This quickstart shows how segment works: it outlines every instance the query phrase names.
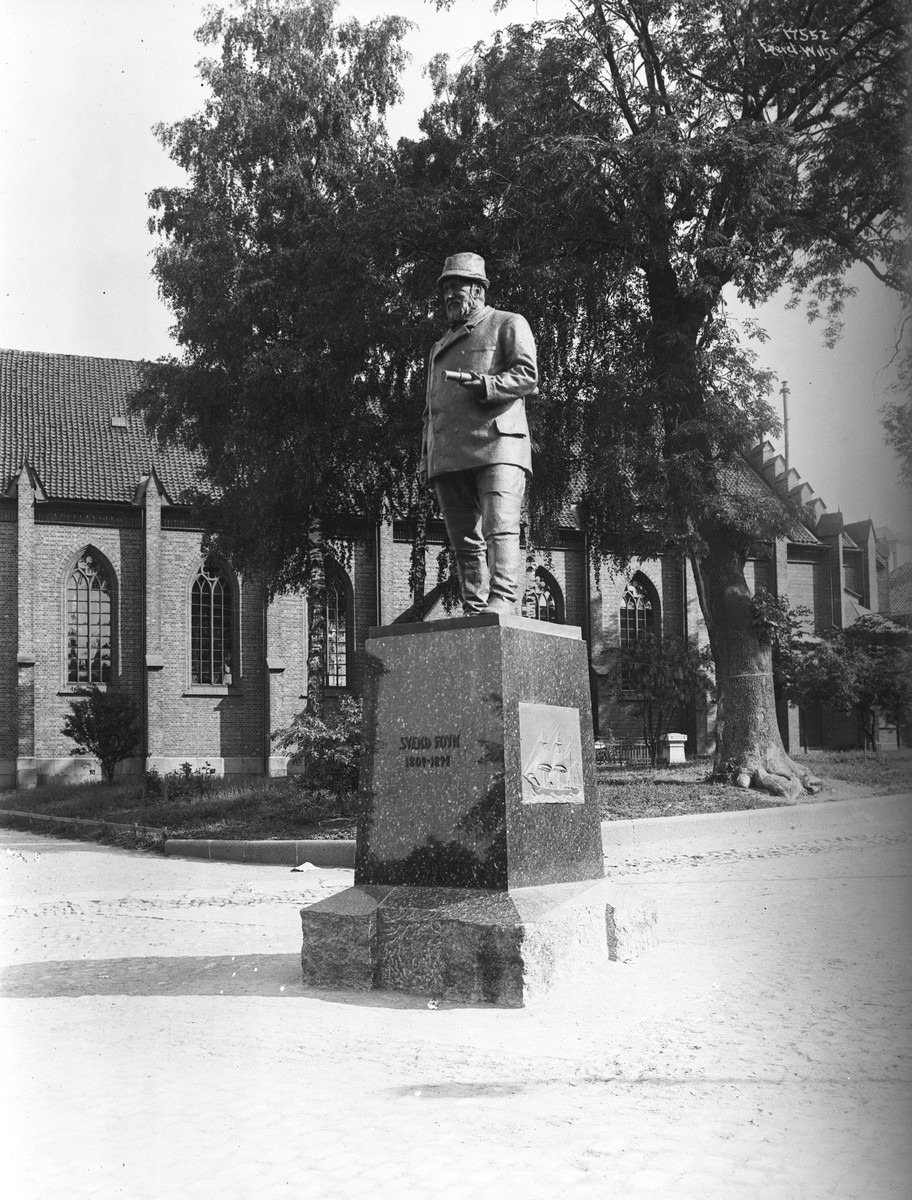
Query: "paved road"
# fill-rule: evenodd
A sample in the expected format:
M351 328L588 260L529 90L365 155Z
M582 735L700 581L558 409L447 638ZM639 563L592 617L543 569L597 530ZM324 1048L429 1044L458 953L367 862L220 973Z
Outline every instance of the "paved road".
M4 1195L12 1200L263 1198L394 1200L672 1197L676 1200L898 1200L910 1193L912 929L912 799L870 801L861 817L830 804L798 828L754 829L718 821L697 839L680 829L631 847L609 845L607 861L619 884L652 893L660 903L661 945L633 963L616 963L584 994L564 994L532 1009L513 1011L445 1005L431 1011L422 998L309 992L298 984L298 907L350 884L351 873L166 859L0 831L0 905L4 967L0 979L4 1072Z

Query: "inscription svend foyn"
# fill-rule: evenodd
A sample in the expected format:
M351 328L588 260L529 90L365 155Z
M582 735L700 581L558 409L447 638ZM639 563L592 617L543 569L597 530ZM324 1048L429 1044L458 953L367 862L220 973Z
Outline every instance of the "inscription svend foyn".
M460 749L461 733L447 733L443 734L400 736L399 753L405 755L403 765L407 768L417 768L426 769L449 768L451 764L451 754L446 752Z

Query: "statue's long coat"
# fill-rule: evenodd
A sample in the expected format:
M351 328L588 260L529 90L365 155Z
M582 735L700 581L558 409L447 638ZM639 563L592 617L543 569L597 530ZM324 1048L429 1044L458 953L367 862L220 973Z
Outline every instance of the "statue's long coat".
M531 451L524 397L534 392L537 384L536 348L530 327L521 315L486 307L467 323L447 332L432 348L429 360L421 467L429 478L448 472L502 463L518 465L531 474ZM457 383L443 380L444 370L479 372L485 386L483 394L473 393Z

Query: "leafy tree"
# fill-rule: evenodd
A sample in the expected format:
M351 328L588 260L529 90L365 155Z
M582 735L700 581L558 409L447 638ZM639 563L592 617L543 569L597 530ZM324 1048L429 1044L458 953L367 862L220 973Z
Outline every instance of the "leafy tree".
M104 691L98 688L85 688L79 692L87 698L69 701L71 712L66 715L62 733L77 744L73 754L93 756L98 759L106 782L112 782L117 764L133 755L141 742L138 726L139 710L130 694L116 690Z
M912 632L874 614L868 614L843 630L835 641L854 667L856 698L855 703L861 714L868 743L874 750L878 748L878 714L882 715L899 728L912 717Z
M899 729L912 718L912 631L898 626L872 613L846 628L828 630L822 639L816 639L794 653L785 691L789 699L798 704L832 706L843 712L858 711L862 719L866 748L878 749L878 726L881 713Z
M234 15L211 9L197 37L220 52L199 66L209 94L201 113L155 131L174 161L188 174L186 185L152 191L150 229L161 237L154 268L162 296L175 315L173 332L182 354L145 366L145 384L133 401L158 437L202 453L205 484L192 496L207 531L207 543L243 570L263 572L272 591L311 586L311 706L320 711L321 652L325 615L323 553L328 545L344 556L346 544L363 532L363 519L378 517L398 481L416 473L419 402L408 386L410 375L421 371L423 329L388 316L396 281L372 257L374 245L387 246L367 203L390 173L390 153L382 114L400 95L397 79L405 58L400 43L408 24L397 16L335 24L333 0L245 0Z
M625 697L633 693L640 710L644 740L648 749L653 767L657 765L663 740L678 712L701 696L705 696L712 690L711 660L707 650L700 650L682 639L670 637L659 638L649 635L641 638L622 651L621 666Z
M427 248L433 240L483 252L497 268L498 302L527 314L539 338L543 388L532 436L539 448L533 504L539 529L553 521L573 484L584 485L582 510L595 551L616 558L681 550L690 556L713 653L719 697L715 772L749 774L755 785L795 794L810 778L783 750L775 718L771 644L756 627L743 565L756 544L788 532L796 514L751 482L741 455L777 423L765 399L770 385L725 320L726 288L756 304L786 285L808 298L810 316L826 315L835 337L848 265L861 260L889 286L900 288L904 267L902 158L905 115L905 37L899 0L739 3L576 0L563 21L511 27L453 75L442 57L432 65L437 99L422 121L423 138L400 148L401 198L395 236Z

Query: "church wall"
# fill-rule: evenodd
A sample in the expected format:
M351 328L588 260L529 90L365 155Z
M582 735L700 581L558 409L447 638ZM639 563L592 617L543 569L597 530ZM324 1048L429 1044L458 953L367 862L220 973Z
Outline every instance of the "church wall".
M302 594L289 594L276 598L271 607L267 656L270 696L268 734L287 726L305 707L307 695L307 647L308 607ZM363 542L352 545L350 555L339 564L350 585L349 598L352 608L348 686L344 688L325 688L324 700L328 711L346 694L359 695L363 689L365 673L365 645L370 627L377 623L377 586L376 551L373 545ZM270 773L277 776L295 772L296 768L273 744L270 737ZM272 669L275 663L281 664L281 669Z
M597 734L600 739L613 740L638 739L642 738L642 721L640 707L632 695L619 693L618 656L620 645L620 612L626 587L635 574L645 576L657 595L660 606L659 617L664 636L681 636L684 630L684 594L681 567L673 558L646 561L633 559L625 571L613 571L606 563L592 580L590 605L592 666L596 677ZM673 730L688 733L688 713L681 711L671 725ZM688 743L687 752L692 754L693 746Z
M750 591L753 595L760 587L775 594L774 569L770 558L748 559L745 564L745 580Z
M190 586L201 557L199 531L152 526L157 548L157 605L162 655L147 666L146 598L143 594L145 529L111 525L26 523L31 552L34 669L34 759L39 782L58 776L82 777L91 769L88 760L73 756L73 744L60 732L74 690L65 681L65 592L67 572L82 551L94 546L114 571L115 679L147 714L146 751L124 767L138 773L146 764L167 772L188 760L195 767L209 761L219 774L285 774L286 759L272 753L269 734L288 724L305 705L307 608L303 595L276 596L266 616L264 588L255 580L238 580L235 595L236 646L234 679L229 687L201 688L190 683ZM643 735L639 707L632 697L619 695L615 672L624 588L637 571L647 578L658 596L664 636L688 635L707 643L692 579L676 560L634 561L621 573L606 566L589 580L590 608L586 614L587 578L581 542L569 539L554 548L530 552L526 571L544 568L561 590L565 623L590 628L599 737L638 739ZM374 624L391 622L409 606L408 575L410 544L394 540L391 529L380 530L380 595L375 541L356 544L343 566L351 585L352 627L348 692L361 693L365 678L365 640ZM14 786L17 754L16 658L21 612L17 618L17 523L0 519L0 787ZM792 546L778 570L790 603L812 606L818 626L830 613L830 555ZM714 712L708 703L692 714L679 713L673 727L688 734L687 755L709 750ZM775 588L773 561L760 559L746 564L748 586ZM825 731L826 744L850 744L855 731L846 722ZM436 585L439 543L427 547L427 590ZM146 705L146 686L156 702ZM329 689L328 703L342 692Z
M382 572L384 590L382 607L384 624L391 624L412 605L412 600L408 581L411 558L411 544L390 539L386 546L386 568ZM437 585L438 577L437 558L443 547L435 543L425 547L425 591L429 592Z
M162 530L159 596L163 666L154 672L161 677L149 685L157 688L163 701L149 723L148 763L161 771L174 769L186 760L199 767L208 759L219 774L250 774L263 772L266 752L265 731L265 669L264 589L258 581L234 577L234 648L231 686L201 686L190 683L190 589L201 559L199 534Z
M190 684L190 585L201 558L199 532L163 530L159 535L158 609L161 623L161 665L146 669L143 528L30 522L34 667L26 667L34 683L34 703L24 715L16 684L17 598L26 582L17 571L15 523L0 522L0 753L0 787L14 787L16 782L17 728L34 727L33 774L39 784L53 778L100 777L95 761L74 754L75 746L61 730L77 687L66 680L66 581L70 569L85 548L92 547L104 557L113 577L113 673L115 686L133 696L141 713L146 745L118 770L128 774L141 772L145 764L168 772L187 760L195 767L209 761L219 774L261 774L267 754L266 730L287 724L303 705L306 680L304 648L305 606L301 596L279 597L284 669L269 673L270 693L267 698L265 671L264 589L256 581L238 580L235 595L235 676L231 687L201 689ZM144 675L155 703L145 705Z
M375 546L357 542L353 549L352 560L348 571L353 587L355 604L353 637L355 649L350 689L360 694L363 690L365 680L366 658L364 647L370 628L377 624L377 571Z
M563 583L567 617L568 622L582 627L585 633L587 625L587 567L584 554L581 548L575 551L569 550L564 553L564 579Z
M780 590L792 608L805 607L813 614L807 622L810 631L820 632L834 623L834 618L831 588L830 551L826 548L808 547L801 545L791 545L788 549L786 578Z
M268 621L267 663L269 698L268 734L288 726L295 715L303 709L306 695L307 606L303 595L292 593L276 597L270 606ZM286 760L270 741L270 774L281 775L286 773Z
M526 560L527 577L533 575L539 567L551 575L559 587L564 603L564 623L585 628L585 587L586 577L583 551L581 541L579 546L564 546L534 551Z
M131 695L140 707L142 700L142 652L141 529L131 528L35 523L33 527L33 562L34 650L35 654L34 757L39 782L61 775L78 778L101 773L90 760L73 756L74 743L62 734L62 726L77 688L66 681L66 584L69 571L84 550L91 547L100 552L113 571L113 677L115 686Z
M17 532L15 506L0 503L0 789L15 786L18 749L17 728L17 640L18 636L17 573Z

